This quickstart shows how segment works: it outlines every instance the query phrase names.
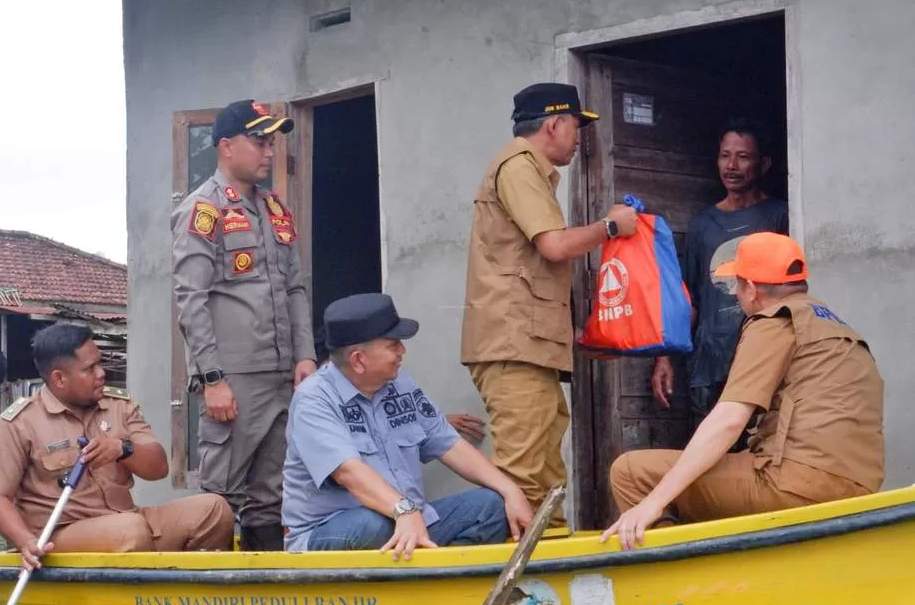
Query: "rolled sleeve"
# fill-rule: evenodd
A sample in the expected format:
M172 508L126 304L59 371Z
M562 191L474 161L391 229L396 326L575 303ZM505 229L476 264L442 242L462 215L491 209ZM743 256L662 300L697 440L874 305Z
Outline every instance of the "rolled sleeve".
M527 153L512 158L505 163L499 172L496 183L500 203L511 218L530 241L537 235L547 231L566 229L565 221L550 184L541 174L532 158Z
M751 318L743 329L725 387L719 400L752 404L764 410L769 411L774 396L785 377L794 351L796 340L791 318L782 316Z
M194 200L190 197L172 214L174 290L180 328L188 345L192 362L200 372L220 367L212 317L207 306L210 290L214 284L216 255L215 244L203 237L189 232L188 227L194 207Z
M152 431L151 427L145 419L138 405L131 402L126 405L125 416L124 422L128 432L129 439L135 444L157 443L158 441Z
M300 391L293 398L293 429L289 435L315 485L321 487L330 475L342 464L348 460L362 458L352 439L348 427L335 410L333 403L315 394L304 393Z

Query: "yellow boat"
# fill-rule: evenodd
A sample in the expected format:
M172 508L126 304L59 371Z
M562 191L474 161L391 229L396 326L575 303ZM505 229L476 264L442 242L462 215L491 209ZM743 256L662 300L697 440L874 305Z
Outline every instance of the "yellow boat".
M648 531L644 548L621 553L615 539L600 545L596 532L577 533L567 538L541 540L513 597L518 604L589 605L850 605L915 603L915 486L858 498L776 512ZM33 575L20 603L32 605L357 605L482 604L515 546L507 544L475 547L454 547L417 551L412 561L394 563L389 557L373 551L304 553L75 553L48 555L43 569ZM10 593L18 574L16 553L0 555L0 596Z

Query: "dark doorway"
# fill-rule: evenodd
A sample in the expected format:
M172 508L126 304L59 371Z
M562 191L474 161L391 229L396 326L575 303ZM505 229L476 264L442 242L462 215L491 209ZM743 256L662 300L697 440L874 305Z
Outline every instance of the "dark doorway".
M581 222L593 222L605 215L610 205L631 192L644 200L649 212L664 216L673 231L681 254L689 220L699 211L725 197L716 166L719 129L732 117L749 117L766 125L772 140L773 168L763 186L772 197L787 197L786 71L783 14L661 35L597 49L583 57L586 105L598 111L603 117L585 133L582 162L584 190L573 196L572 213ZM652 396L650 381L653 359L624 358L612 361L593 361L577 355L573 383L573 445L576 473L576 497L579 527L603 527L616 515L609 492L608 467L624 451L646 448L683 448L689 436L688 393L684 360L675 360L677 379L670 409L662 409ZM576 319L580 327L590 309L589 291L600 264L600 254L591 254L586 266L578 265L575 282Z
M370 95L313 107L312 224L313 313L318 353L320 359L324 354L322 322L324 310L331 302L347 295L381 290L381 260L377 137L374 95Z

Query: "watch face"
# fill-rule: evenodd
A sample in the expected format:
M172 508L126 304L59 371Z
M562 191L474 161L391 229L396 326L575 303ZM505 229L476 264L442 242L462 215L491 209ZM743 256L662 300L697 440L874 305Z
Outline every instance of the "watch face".
M607 232L610 237L615 237L618 235L619 231L617 223L614 221L609 221L607 224Z

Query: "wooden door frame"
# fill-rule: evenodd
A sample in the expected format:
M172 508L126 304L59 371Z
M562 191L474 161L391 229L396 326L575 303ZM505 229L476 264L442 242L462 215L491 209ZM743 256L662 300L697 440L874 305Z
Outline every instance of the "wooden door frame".
M800 163L802 155L800 128L801 113L799 32L800 28L798 9L791 0L736 0L729 3L643 19L598 29L560 34L554 41L553 81L575 84L586 97L588 52L622 42L680 33L690 29L724 25L739 21L782 14L785 24L787 142L789 213L792 236L803 245L804 234ZM597 492L607 490L607 468L598 468L595 435L606 429L599 425L610 415L595 413L593 398L595 380L617 380L611 364L592 362L576 353L572 387L571 415L572 419L572 476L573 522L578 529L595 528L599 520L606 514L607 494ZM583 152L575 158L569 168L566 187L558 192L571 224L585 224L597 219L591 207L595 192L589 192L588 158L589 133L582 142ZM594 262L589 256L587 263L576 263L573 287L574 313L577 334L589 312L591 282L587 268Z

